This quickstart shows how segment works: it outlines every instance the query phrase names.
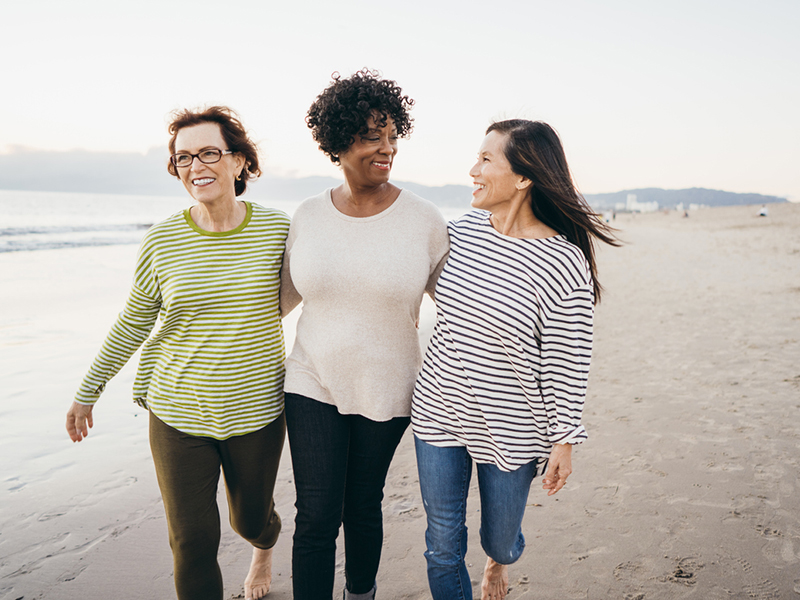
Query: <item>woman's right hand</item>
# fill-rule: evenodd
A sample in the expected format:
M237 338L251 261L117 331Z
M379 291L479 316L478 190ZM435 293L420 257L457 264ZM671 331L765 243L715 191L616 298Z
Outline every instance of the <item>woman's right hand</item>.
M88 436L88 429L93 427L92 410L94 405L85 405L73 402L67 413L66 426L67 431L70 437L73 442L79 442Z

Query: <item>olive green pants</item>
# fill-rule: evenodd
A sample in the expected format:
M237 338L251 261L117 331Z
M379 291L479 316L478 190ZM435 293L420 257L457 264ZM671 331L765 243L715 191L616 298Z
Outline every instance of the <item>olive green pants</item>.
M174 560L174 576L177 595L180 600L223 600L222 578L217 556L220 539L220 519L216 496L221 468L224 475L232 529L255 547L266 549L274 546L280 533L281 521L274 509L273 492L285 435L285 419L284 415L258 431L222 441L185 434L167 425L150 413L149 430L150 444L167 519L169 538Z

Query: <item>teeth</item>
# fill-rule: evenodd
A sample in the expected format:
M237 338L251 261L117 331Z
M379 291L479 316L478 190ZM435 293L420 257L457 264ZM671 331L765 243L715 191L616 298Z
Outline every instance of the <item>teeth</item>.
M213 182L215 180L212 178L204 178L200 179L194 179L193 182L194 185L205 185Z
M485 185L482 184L474 183L474 189L477 190L481 190L485 188Z

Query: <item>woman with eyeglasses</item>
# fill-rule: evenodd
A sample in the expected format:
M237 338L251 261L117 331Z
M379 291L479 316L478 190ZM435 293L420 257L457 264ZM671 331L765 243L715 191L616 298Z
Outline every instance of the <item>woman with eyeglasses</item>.
M236 198L245 192L248 181L260 176L257 149L234 112L225 107L178 111L169 126L170 173L180 179L196 204L152 227L141 242L131 294L77 393L67 415L67 430L74 443L82 440L93 425L92 408L107 383L143 343L133 400L149 409L150 444L167 518L177 594L180 600L222 600L223 586L217 555L220 538L220 522L216 498L220 469L224 473L232 528L254 546L252 565L244 584L246 599L264 597L271 584L271 555L282 525L274 508L273 491L285 435L283 407L284 343L279 307L280 267L290 220L284 213ZM158 316L161 322L156 332L150 335Z

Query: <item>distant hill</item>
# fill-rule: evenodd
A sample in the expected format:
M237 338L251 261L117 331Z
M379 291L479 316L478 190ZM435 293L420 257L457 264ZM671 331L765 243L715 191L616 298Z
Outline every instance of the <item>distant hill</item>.
M328 177L280 178L267 175L254 182L248 194L255 198L282 200L302 200L316 194L325 189L338 186L342 183L342 179ZM421 196L442 207L468 207L471 200L472 187L456 185L434 186L426 186L418 183L392 180L398 186L409 190Z
M166 149L153 147L147 154L90 152L81 150L61 152L15 148L9 153L0 155L0 189L17 190L177 196L186 193L179 181L166 173ZM660 208L673 208L680 203L713 206L786 202L785 198L755 194L743 194L700 188L680 190L666 190L658 188L645 188L600 194L587 194L586 199L595 209L613 208L616 203L625 203L628 194L635 194L638 203L657 201ZM248 192L248 198L267 200L301 200L341 183L341 179L327 177L283 178L267 174L252 184ZM408 189L443 207L469 207L473 187L464 185L427 186L411 182L395 181L397 185Z
M0 154L0 189L17 190L175 196L185 194L182 184L166 172L166 152L165 148L153 148L147 154L131 153L104 153L79 150L63 152L33 150L18 148L8 154ZM252 199L273 200L302 200L330 187L338 186L343 180L331 177L283 178L266 174L248 188L248 197ZM468 206L471 199L471 187L452 185L433 187L410 182L395 181L398 185L407 188L441 206Z
M718 206L765 204L779 202L786 202L787 198L750 193L737 193L701 188L693 188L678 190L667 190L659 188L644 188L642 189L634 189L611 193L585 195L588 202L597 209L612 208L618 203L625 203L629 194L634 194L638 203L658 202L659 208L674 209L677 205L683 203L686 207L690 204L704 205L709 207Z

